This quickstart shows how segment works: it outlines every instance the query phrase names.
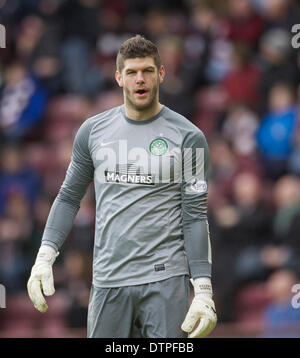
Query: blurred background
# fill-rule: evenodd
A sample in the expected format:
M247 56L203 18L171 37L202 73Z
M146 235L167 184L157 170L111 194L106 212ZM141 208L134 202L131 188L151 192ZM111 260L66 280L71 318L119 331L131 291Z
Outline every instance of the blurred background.
M0 0L0 23L6 27L6 48L0 48L0 283L6 287L6 308L0 308L0 337L85 337L88 300L90 289L95 207L94 191L92 185L84 198L72 230L54 266L56 294L47 299L50 308L45 316L35 310L27 295L26 285L42 236L48 213L62 183L70 160L73 138L78 128L86 118L123 103L122 93L114 81L115 57L122 42L137 33L143 34L157 44L168 74L160 90L160 102L185 116L203 131L209 143L211 158L209 197L209 218L213 255L213 285L219 322L211 337L300 337L300 308L294 308L291 302L296 293L291 289L300 279L300 52L291 46L292 26L300 23L300 9L297 1L287 0L142 0Z

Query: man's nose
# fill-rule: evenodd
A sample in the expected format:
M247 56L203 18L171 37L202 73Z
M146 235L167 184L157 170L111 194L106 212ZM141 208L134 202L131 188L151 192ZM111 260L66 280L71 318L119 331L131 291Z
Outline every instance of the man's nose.
M136 83L139 84L144 83L144 77L142 72L140 71L138 71L137 74L136 79Z

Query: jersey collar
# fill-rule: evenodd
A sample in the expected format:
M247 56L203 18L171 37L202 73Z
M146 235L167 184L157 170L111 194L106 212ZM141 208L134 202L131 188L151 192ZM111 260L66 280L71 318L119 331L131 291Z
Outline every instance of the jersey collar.
M163 105L162 109L155 115L147 119L141 120L135 120L130 118L126 116L125 111L125 105L123 105L119 108L121 108L121 112L126 121L132 124L137 125L141 125L150 123L159 118L165 110L166 107Z

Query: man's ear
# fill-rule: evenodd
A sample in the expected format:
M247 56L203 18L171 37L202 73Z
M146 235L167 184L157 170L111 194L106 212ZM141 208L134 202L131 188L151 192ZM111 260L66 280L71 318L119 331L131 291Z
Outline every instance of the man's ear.
M162 64L159 70L159 82L162 83L164 79L165 75L165 68Z
M121 73L118 71L116 71L115 76L115 78L117 82L120 87L123 87L123 82Z

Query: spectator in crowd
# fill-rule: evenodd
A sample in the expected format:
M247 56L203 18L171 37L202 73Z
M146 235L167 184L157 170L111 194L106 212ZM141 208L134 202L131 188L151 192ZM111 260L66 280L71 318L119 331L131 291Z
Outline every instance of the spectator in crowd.
M91 281L91 258L83 252L73 248L67 252L64 258L64 265L66 276L67 287L70 297L70 301L66 315L67 323L69 327L79 329L85 328L87 319L87 315L89 299L89 292Z
M229 0L228 5L228 15L225 22L226 23L227 35L229 39L235 42L247 44L255 48L264 28L264 23L262 18L256 12L252 5L252 0Z
M239 104L239 102L231 107L228 112L223 124L222 128L222 132L223 136L228 142L235 153L240 157L244 157L250 161L252 157L256 157L256 150L257 148L255 138L255 134L257 129L259 125L259 119L256 113L248 108L247 106Z
M237 219L235 227L235 234L237 245L243 249L253 245L259 247L263 245L270 240L271 219L272 217L270 207L268 206L264 197L263 182L255 173L247 172L238 174L234 179L233 186L233 200L234 206L237 211Z
M5 140L18 140L23 139L35 127L40 124L45 108L47 101L47 95L45 90L37 78L32 75L26 68L24 64L16 62L8 66L4 73L4 82L0 91L0 130Z
M26 165L23 155L21 146L8 145L2 150L0 175L0 216L4 213L7 200L12 193L21 193L29 203L30 210L32 210L35 202L40 194L42 184L39 174L33 169Z
M279 179L274 186L274 200L276 207L276 215L275 213L273 228L275 240L279 245L287 245L296 255L300 255L299 230L299 226L298 221L300 217L300 183L299 178L292 175L286 175Z
M262 69L262 74L260 80L260 90L261 104L260 113L264 114L268 109L270 93L273 87L280 83L286 83L291 87L296 88L299 77L299 71L292 55L291 38L290 30L285 30L281 28L271 28L271 29L263 33L260 39L259 46L259 52L257 57L260 61L260 65Z
M216 261L215 268L215 278L217 281L218 293L221 295L220 300L225 312L230 312L230 307L233 308L232 303L235 294L239 288L254 279L259 279L263 280L265 276L259 276L260 272L256 273L257 265L257 257L261 248L270 241L271 231L271 222L272 216L263 196L263 182L254 174L250 172L243 172L235 176L233 180L232 191L233 193L231 202L218 206L213 212L214 218L212 228L212 237L215 237L214 248L217 253L222 252L221 257ZM226 271L223 270L226 264Z
M259 67L253 63L251 49L247 43L237 43L234 48L232 61L233 67L223 79L222 84L226 93L229 107L233 104L239 104L246 105L253 109L258 109L260 101L259 88L261 73ZM242 82L244 86L240 86Z
M262 1L258 0L253 0L254 3L256 3L258 11L260 12L264 19L266 29L276 28L279 27L284 29L289 32L294 24L300 23L300 12L298 7L295 7L295 0L266 0Z
M191 118L193 111L193 99L192 94L195 89L194 77L198 75L194 71L194 69L188 67L184 60L183 53L183 42L181 37L175 36L167 36L169 37L159 39L158 46L162 59L168 69L168 79L161 84L160 91L160 96L163 103L188 118Z
M277 182L273 188L273 193L275 208L275 212L272 216L269 209L265 207L261 214L268 218L268 222L260 222L263 224L261 228L265 233L257 231L253 238L256 239L256 244L251 246L244 245L241 254L237 256L236 272L235 276L239 279L239 284L254 281L262 281L268 278L271 273L275 270L283 268L289 268L298 271L300 267L298 263L299 259L299 244L296 240L294 235L297 228L296 218L299 219L300 209L300 186L298 178L290 176L284 176ZM257 223L260 217L258 216L252 228L259 227ZM247 228L247 234L251 233L251 229Z
M293 136L292 148L292 152L288 160L288 170L290 173L300 177L300 120L299 116L300 94L300 86L298 83L297 90L297 100L296 105L297 115L297 119Z
M187 24L187 33L185 37L184 45L185 61L187 61L189 65L195 67L198 73L194 74L198 82L202 83L206 82L204 71L207 65L215 38L215 28L218 23L215 12L208 2L204 3L205 2L197 3L195 5L191 5L189 10L190 18Z
M61 53L61 57L63 69L63 75L62 77L63 85L67 92L81 94L89 96L94 96L104 88L104 80L100 66L97 65L94 54L97 40L102 31L100 20L99 0L68 0L63 2L59 10L58 15L60 19L62 34Z
M162 36L166 36L169 35L168 26L168 20L167 18L168 12L163 9L159 7L154 7L150 9L146 12L146 13L143 20L144 28L145 33L147 34L148 38L155 42L159 40Z
M212 184L210 186L209 205L211 209L215 213L220 207L220 209L230 201L232 184L233 180L239 169L238 166L236 154L232 149L232 148L224 138L216 137L211 139L210 157L211 159L211 170L210 172L212 180Z
M26 289L26 278L28 274L29 257L28 256L28 249L30 234L32 227L32 222L28 200L21 192L16 192L11 194L6 199L5 204L5 210L0 219L0 280L9 292L17 293Z
M271 88L269 96L269 110L263 118L257 133L257 143L265 169L267 176L275 181L277 179L282 175L287 173L288 159L292 152L293 142L293 137L297 123L297 114L294 97L294 93L289 83L278 83Z
M222 81L228 72L232 69L233 65L231 61L234 44L227 37L226 31L224 28L221 18L214 14L211 20L204 24L204 28L208 36L209 34L208 42L209 40L208 56L206 65L203 71L204 75L204 79L210 84L217 84Z
M263 318L264 327L260 337L290 337L298 338L300 336L295 332L299 332L300 322L300 311L298 307L293 306L292 301L295 294L292 290L293 286L298 283L299 276L291 269L278 269L269 277L266 283L266 290L271 302L265 307Z
M24 17L20 22L15 35L16 49L16 57L30 68L34 65L35 61L41 58L49 56L57 56L59 49L59 29L57 25L53 24L44 17L37 15L30 14L30 15Z

